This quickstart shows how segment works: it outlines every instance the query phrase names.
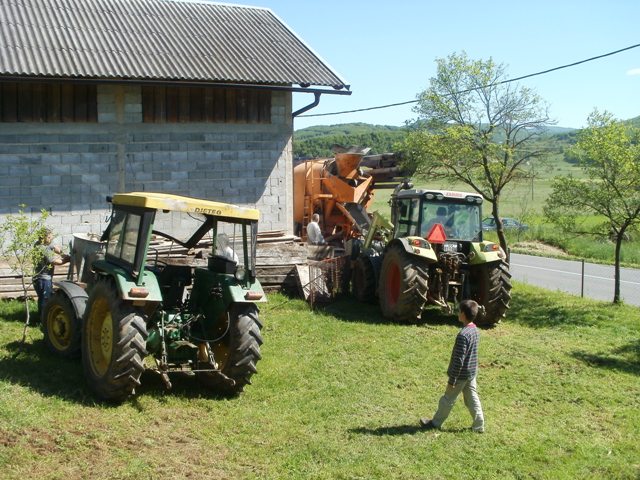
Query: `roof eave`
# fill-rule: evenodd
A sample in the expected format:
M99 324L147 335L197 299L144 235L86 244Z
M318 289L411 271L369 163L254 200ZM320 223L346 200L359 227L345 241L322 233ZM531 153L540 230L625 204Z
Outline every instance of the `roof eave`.
M351 95L350 85L339 85L333 86L304 84L297 86L290 84L248 83L239 83L199 80L163 79L121 78L75 77L64 77L33 75L26 75L4 74L0 73L0 82L11 82L22 81L76 83L101 84L118 84L159 85L190 86L241 89L254 89L303 93L316 93L342 95Z

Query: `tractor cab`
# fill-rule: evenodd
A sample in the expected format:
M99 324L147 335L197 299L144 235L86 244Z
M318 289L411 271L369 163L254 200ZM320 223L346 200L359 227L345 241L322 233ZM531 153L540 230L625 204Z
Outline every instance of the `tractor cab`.
M251 289L256 282L255 265L258 219L259 211L216 202L160 193L136 192L115 195L108 200L114 205L111 220L101 239L106 243L104 259L93 263L93 268L101 272L118 274L121 284L130 283L136 286L133 292L144 293L145 286L153 286L155 276L160 288L148 301L163 300L165 304L172 304L176 291L173 285L191 286L190 272L195 266L195 275L201 270L232 277L229 281L245 289ZM122 294L127 297L130 289L122 288ZM255 297L261 293L254 293L250 297Z
M411 190L399 191L393 200L397 205L391 210L395 217L391 222L395 224L394 238L417 236L425 238L431 243L447 245L446 241L461 242L482 242L482 197L476 194L451 191L427 190Z

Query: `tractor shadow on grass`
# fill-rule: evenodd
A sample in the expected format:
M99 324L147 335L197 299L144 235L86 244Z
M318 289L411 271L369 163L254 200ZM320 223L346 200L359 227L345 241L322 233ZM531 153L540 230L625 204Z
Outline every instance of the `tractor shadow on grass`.
M237 397L222 394L202 385L196 377L192 375L182 374L174 374L170 375L171 389L167 389L159 374L150 370L146 370L143 374L140 380L141 384L136 390L136 394L135 398L142 398L147 397L161 400L168 397L172 398L193 399L226 400L232 399ZM247 388L251 388L250 384Z
M0 377L5 381L31 389L46 397L55 397L85 405L92 405L96 403L85 385L80 359L65 359L57 357L50 353L45 344L43 339L25 343L17 341L4 345L10 354L0 359Z
M5 310L2 314L2 319L8 321L8 322L25 323L26 317L26 311L23 300L21 300L18 307L14 308L5 308ZM35 302L30 301L29 311L30 321L30 325L33 326L38 315L37 307ZM0 300L0 302L5 303L9 306L9 302L5 300Z
M414 325L420 326L427 325L431 326L444 325L459 325L456 315L444 313L439 307L429 307L425 309L421 317L412 323L399 323L383 317L378 303L363 303L350 296L342 296L335 301L321 307L322 310L342 321L352 323L362 323L376 325L395 325L400 327Z
M95 397L86 385L80 357L69 359L61 358L50 353L43 339L25 342L15 341L5 345L8 354L0 359L0 378L4 381L30 389L45 397L54 397L85 406L100 406L117 408L120 404L101 401ZM196 378L183 375L171 375L172 389L167 390L159 375L147 370L141 376L141 386L136 389L136 394L123 403L129 403L135 408L142 411L138 399L145 397L160 399L167 396L192 399L203 398L214 400L230 399L200 385Z

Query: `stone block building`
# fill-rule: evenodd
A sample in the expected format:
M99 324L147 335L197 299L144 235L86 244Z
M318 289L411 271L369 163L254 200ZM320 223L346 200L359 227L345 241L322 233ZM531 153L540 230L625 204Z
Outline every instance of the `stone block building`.
M269 9L180 0L0 0L0 221L23 205L32 210L49 209L51 225L65 240L73 233L101 232L110 213L104 197L121 191L155 191L192 196L257 208L261 211L260 231L293 232L292 138L293 130L292 94L311 94L310 109L323 94L350 94L349 86Z

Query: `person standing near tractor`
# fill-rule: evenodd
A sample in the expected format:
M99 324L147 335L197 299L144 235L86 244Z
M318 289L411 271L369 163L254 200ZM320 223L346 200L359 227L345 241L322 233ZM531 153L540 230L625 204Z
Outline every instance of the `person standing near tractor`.
M43 233L37 245L40 252L38 261L34 268L33 284L38 297L38 313L36 317L37 321L41 321L42 312L44 311L44 305L51 295L52 291L52 280L54 272L54 266L68 263L71 258L67 255L63 255L60 247L51 245L53 238L53 232L47 228Z
M476 326L473 322L478 314L479 305L474 300L464 300L460 303L458 318L463 326L456 338L447 372L449 377L448 384L444 394L440 399L438 408L432 419L420 418L420 424L424 430L439 429L448 416L460 393L462 392L465 404L473 419L472 430L480 433L484 432L484 417L480 399L477 392L477 384L479 332Z
M322 245L327 244L322 234L321 229L319 224L320 218L319 214L314 213L311 218L311 222L308 223L307 227L307 231L308 243L311 245Z

